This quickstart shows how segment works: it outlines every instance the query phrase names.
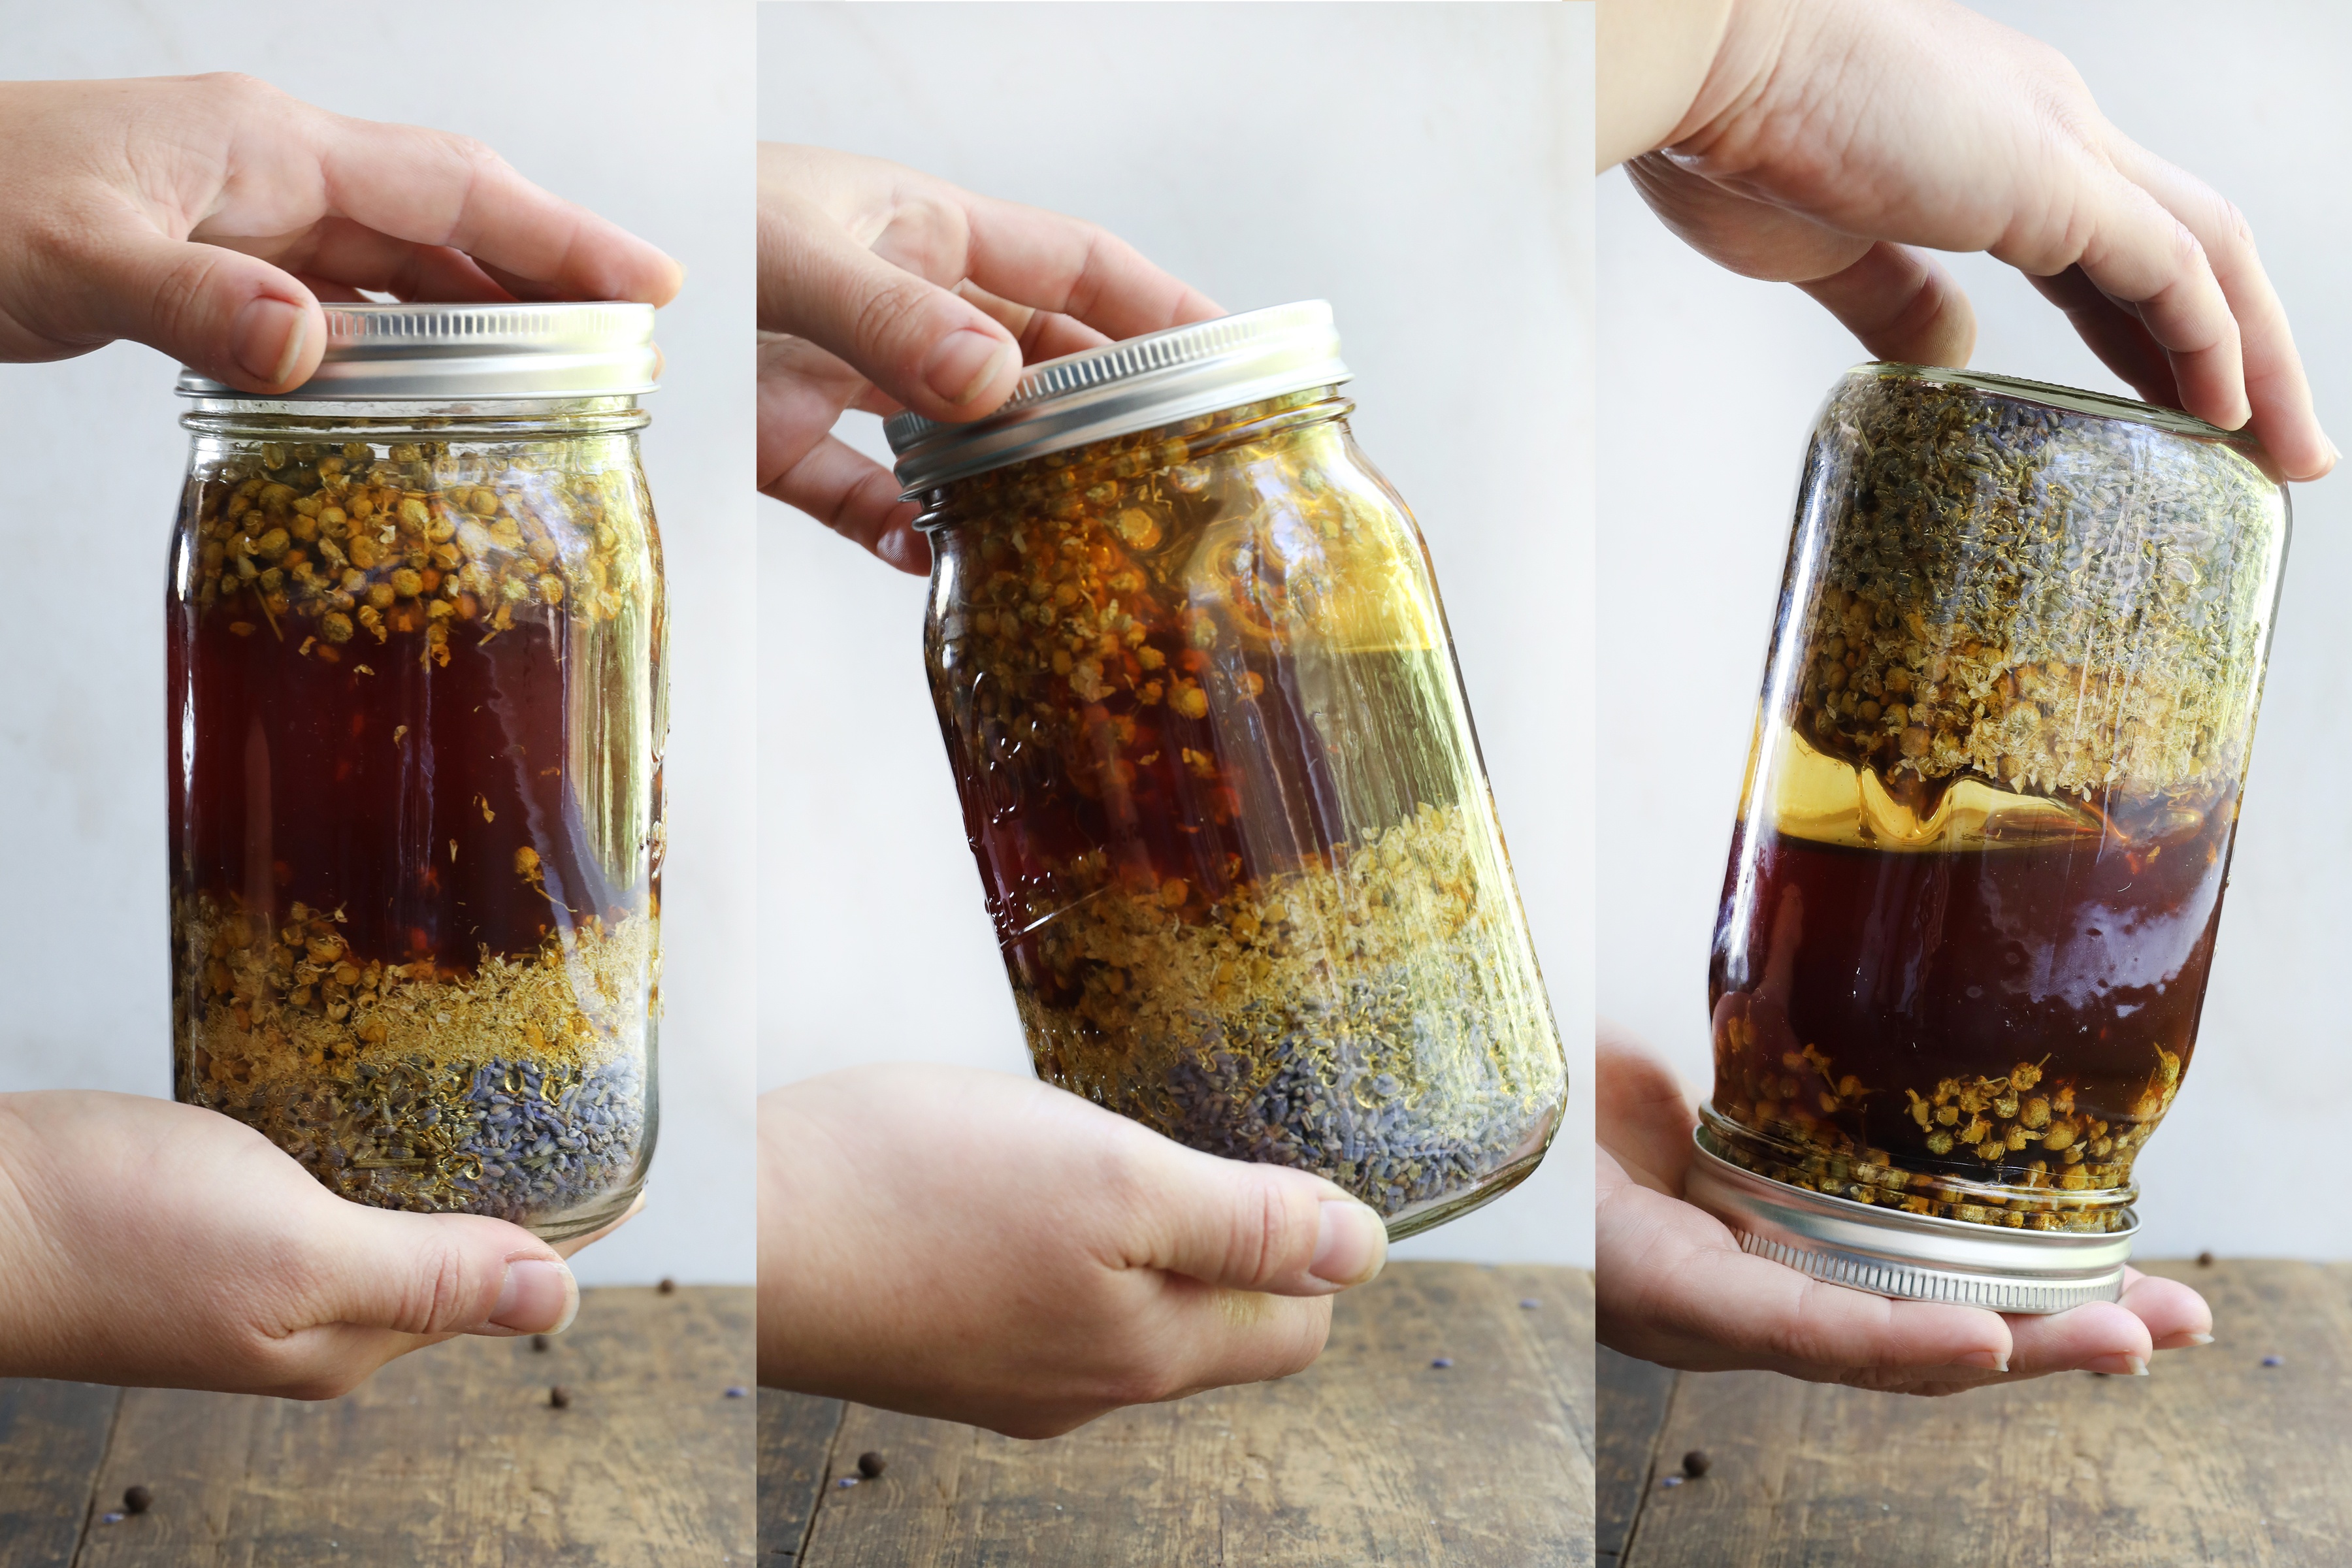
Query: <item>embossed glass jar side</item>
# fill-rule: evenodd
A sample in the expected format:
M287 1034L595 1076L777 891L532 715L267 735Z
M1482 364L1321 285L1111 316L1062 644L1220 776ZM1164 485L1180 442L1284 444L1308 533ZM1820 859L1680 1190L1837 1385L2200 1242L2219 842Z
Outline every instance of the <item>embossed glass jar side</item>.
M167 592L175 1092L258 1128L341 1196L383 1207L498 1215L556 1237L596 1228L634 1200L655 1140L665 631L658 537L636 457L633 398L594 398L464 410L376 404L200 406Z
M2021 1229L2100 1230L2121 1223L2134 1194L2131 1163L2177 1093L2195 1042L2289 527L2285 495L2248 443L2166 410L2005 379L1879 364L1852 372L1829 398L1811 447L1709 975L1717 1078L1702 1137L1718 1154L1781 1182L1910 1212Z
M1427 1227L1508 1189L1541 1157L1563 1104L1565 1067L1488 793L1424 550L1408 512L1348 436L1345 403L1328 386L1273 397L1010 465L939 486L926 500L936 565L927 646L934 698L1010 975L1040 1075L1198 1148L1326 1173L1388 1215L1393 1236Z

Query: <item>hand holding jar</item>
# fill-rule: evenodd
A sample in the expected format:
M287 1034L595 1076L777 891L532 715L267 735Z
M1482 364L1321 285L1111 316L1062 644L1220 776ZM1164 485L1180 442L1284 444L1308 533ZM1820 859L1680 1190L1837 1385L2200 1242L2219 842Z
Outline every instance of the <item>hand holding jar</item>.
M760 489L824 521L905 572L928 574L930 555L892 476L829 434L845 408L885 414L904 407L929 418L960 423L992 413L1013 391L1025 364L1221 313L1206 297L1154 267L1122 241L1087 222L982 196L888 162L814 148L763 143L760 161Z
M1601 12L1601 166L1624 161L1640 194L1676 234L1712 259L1747 276L1798 283L1885 361L1965 367L1976 335L1969 303L1930 251L1984 251L2025 273L2109 368L2149 402L2182 409L2225 429L2250 428L2291 481L2324 476L2338 455L2320 428L2285 317L2242 215L2215 190L2133 142L2104 117L2074 67L2053 50L1944 0L1896 6L1863 0L1628 0Z
M502 1336L562 1331L578 1308L578 1289L562 1259L597 1237L551 1246L508 1222L478 1215L397 1214L340 1200L257 1133L210 1110L130 1095L48 1091L0 1098L0 1374L331 1399L349 1391L390 1360L456 1334Z
M760 1376L763 1384L974 1424L1024 1438L1056 1436L1125 1405L1173 1399L1211 1387L1281 1377L1304 1369L1320 1352L1330 1321L1329 1295L1377 1275L1387 1250L1381 1218L1330 1183L1301 1171L1227 1161L1186 1149L1062 1090L1007 1075L938 1066L904 1065L847 1069L771 1092L761 1102Z
M1945 1394L2070 1370L2145 1374L2152 1352L2210 1343L2212 1313L2197 1293L2183 1284L2127 1269L2120 1300L2092 1302L2055 1315L2009 1315L1944 1302L1890 1300L1817 1280L1746 1251L1720 1219L1684 1200L1697 1117L1672 1070L1636 1044L1604 1031L1597 1047L1601 1191L1597 1213L1599 1339L1624 1354L1689 1371L1769 1370L1811 1381L1923 1394Z
M652 246L529 183L488 148L459 135L331 115L246 76L219 75L113 81L5 83L0 94L0 359L33 362L70 357L123 337L147 343L240 392L276 394L310 380L329 344L320 300L354 301L365 289L409 300L463 301L571 299L667 302L680 287L681 268Z

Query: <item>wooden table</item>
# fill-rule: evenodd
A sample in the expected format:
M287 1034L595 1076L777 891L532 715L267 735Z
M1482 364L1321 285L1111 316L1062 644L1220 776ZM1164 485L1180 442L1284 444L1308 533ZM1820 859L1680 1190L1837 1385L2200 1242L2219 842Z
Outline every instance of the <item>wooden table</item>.
M2069 1373L1935 1400L1811 1385L1766 1373L1678 1373L1601 1351L1600 1558L1612 1568L2168 1568L2186 1563L2252 1568L2339 1568L2352 1561L2352 1265L2223 1261L2211 1266L2142 1262L2143 1269L2191 1282L2214 1307L2216 1344L2159 1354L2147 1379ZM1659 1484L1694 1447L1711 1457L1707 1475L1670 1489Z
M761 1553L781 1568L1293 1568L1417 1564L1461 1568L1535 1568L1592 1563L1592 1289L1589 1273L1549 1268L1398 1262L1371 1285L1339 1298L1328 1348L1315 1366L1292 1378L1113 1414L1060 1439L1024 1443L961 1426L786 1394L761 1394ZM880 1479L841 1488L867 1450L886 1458Z
M754 1400L726 1394L753 1382L752 1291L750 1288L653 1289L589 1289L573 1328L537 1352L528 1339L460 1339L398 1360L350 1396L325 1404L29 1380L0 1380L0 1568L311 1568L320 1565L515 1568L537 1563L656 1568L751 1562ZM150 1511L105 1523L133 1483L153 1493ZM560 1383L572 1394L568 1409L551 1408L548 1390Z

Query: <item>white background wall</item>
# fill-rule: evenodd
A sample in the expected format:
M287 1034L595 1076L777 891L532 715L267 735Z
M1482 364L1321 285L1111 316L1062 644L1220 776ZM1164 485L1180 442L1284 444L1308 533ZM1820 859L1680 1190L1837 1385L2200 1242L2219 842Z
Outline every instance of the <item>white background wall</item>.
M666 538L675 626L660 1144L645 1213L621 1234L580 1256L587 1282L751 1279L751 1099L754 999L753 783L750 456L752 300L751 6L720 1L599 9L593 26L555 0L365 5L222 0L198 6L79 0L70 5L9 5L5 73L16 78L77 78L243 69L334 111L467 132L492 144L528 176L648 237L689 268L687 289L658 322L668 364L644 454ZM0 366L0 460L10 478L0 532L15 587L0 622L0 810L9 896L0 908L0 1089L83 1087L169 1095L163 609L165 554L186 453L171 362L142 346L120 345L61 364Z
M1066 211L1103 224L1234 310L1317 296L1332 300L1354 382L1359 439L1414 508L1434 557L1496 796L1571 1064L1573 1103L1552 1157L1525 1187L1481 1213L1400 1247L1399 1256L1591 1261L1592 412L1591 5L770 5L761 7L761 135L886 156L994 195ZM880 566L797 513L761 503L762 975L761 1079L763 1088L856 1060L926 1059L1029 1069L968 847L921 668L922 583ZM877 420L852 414L845 435L883 456Z
M1666 1049L1701 1093L1711 1077L1703 988L1706 952L1786 543L1795 479L1815 409L1838 374L1866 355L1796 289L1741 279L1697 258L1656 223L1619 173L1600 189L1601 485L1601 1010ZM2351 762L2346 663L2352 639L2340 589L2352 567L2352 470L2294 493L2296 526L2253 766L2199 1049L2180 1100L2141 1160L2141 1253L2341 1257L2352 1251L2352 1213L2336 1199L2339 1109L2352 1094L2352 1021L2342 1004L2352 822L2336 791ZM2078 0L2067 5L1986 3L1977 8L2065 52L2125 133L2215 185L2246 213L2289 312L2330 434L2352 447L2352 307L2339 278L2352 216L2339 174L2352 156L2342 72L2352 57L2352 14L2322 3L2218 6L2146 0ZM1979 257L1955 261L1979 314L1978 368L2126 394L2021 278Z

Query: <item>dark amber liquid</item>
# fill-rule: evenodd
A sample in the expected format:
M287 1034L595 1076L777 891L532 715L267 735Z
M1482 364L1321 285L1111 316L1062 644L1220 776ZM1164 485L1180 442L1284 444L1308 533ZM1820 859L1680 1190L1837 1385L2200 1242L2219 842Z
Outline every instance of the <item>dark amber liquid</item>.
M205 609L175 598L169 606L170 716L174 785L171 806L175 895L203 894L276 925L296 901L343 914L341 931L360 963L434 962L438 972L469 973L481 953L526 954L551 931L596 915L608 923L644 908L644 891L613 885L595 862L566 767L565 641L559 622L525 618L485 643L483 624L456 625L446 668L423 658L422 611L382 645L364 632L335 650L339 663L299 653L301 622L282 622L283 642L247 595ZM526 846L537 856L539 880L517 872L516 852Z
M1006 957L1052 1003L1061 987L1039 956L1042 915L1081 892L1067 878L1074 860L1099 850L1109 881L1135 893L1182 887L1174 905L1197 916L1248 883L1318 861L1366 832L1409 818L1420 804L1452 805L1458 793L1444 656L1431 653L1359 653L1300 660L1253 650L1225 654L1206 676L1225 692L1255 675L1259 689L1247 702L1219 696L1202 718L1115 694L1101 709L1105 726L1116 713L1134 725L1133 741L1114 750L1014 742L989 722L978 737L944 724L972 847ZM1180 658L1177 637L1155 636L1149 642Z
M1816 844L1769 831L1755 848L1752 912L1741 916L1735 884L1749 848L1736 846L1710 971L1710 1003L1718 1024L1718 1109L1743 1097L1742 1080L1796 1078L1799 1093L1780 1098L1907 1168L1984 1180L2010 1180L2039 1149L2007 1155L2000 1173L1959 1151L1940 1158L1930 1151L1904 1089L1927 1095L1941 1079L2004 1079L2019 1062L2041 1065L2041 1095L2072 1087L2076 1109L2121 1128L2136 1120L2165 1049L2185 1065L2193 1048L2218 924L2234 818L2234 795L2216 803L2195 827L2168 838L2132 843L2114 834L2069 842L1959 852L1892 852ZM1727 1003L1744 997L1754 1043L1727 1052L1722 1043ZM1786 1069L1784 1053L1815 1046L1830 1064L1826 1078ZM1817 1101L1847 1074L1867 1092L1826 1113Z

